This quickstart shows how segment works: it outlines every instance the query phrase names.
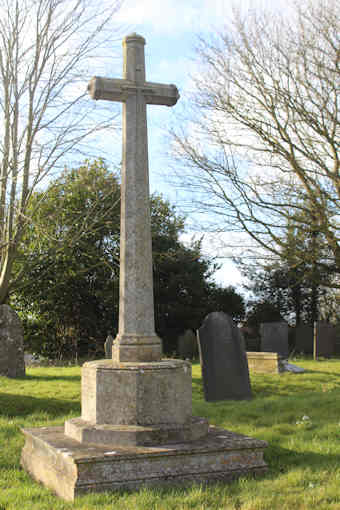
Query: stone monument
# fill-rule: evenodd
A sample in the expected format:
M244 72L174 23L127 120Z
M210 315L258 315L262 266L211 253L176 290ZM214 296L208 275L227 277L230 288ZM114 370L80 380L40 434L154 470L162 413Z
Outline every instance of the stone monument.
M213 312L206 317L201 327L198 331L198 337L203 380L204 393L206 401L213 401L233 399L238 400L247 399L251 399L251 389L249 375L247 358L242 339L241 333L228 315L223 312Z
M297 353L313 354L313 326L305 324L299 324L295 329L295 349Z
M328 358L334 355L336 339L336 329L334 325L326 322L327 321L317 321L315 325L314 337L314 358L317 359L321 357L324 357Z
M183 359L191 359L195 358L198 354L198 348L196 336L192 330L188 329L183 334L178 337L177 344L177 352L179 357Z
M26 437L21 461L24 468L35 478L54 490L63 498L73 500L75 496L86 492L159 485L168 485L229 479L248 472L260 472L266 468L262 453L267 443L210 427L205 418L192 417L191 386L191 365L188 361L162 359L162 344L154 329L154 315L149 194L146 104L174 106L179 98L176 86L145 82L144 38L136 34L131 34L123 39L124 59L123 79L93 78L88 86L91 98L123 102L123 160L121 190L121 229L119 329L112 351L112 359L88 362L82 367L82 417L68 420L63 427L22 430Z
M111 359L112 357L112 349L114 340L112 336L109 334L106 339L105 344L104 342L105 358L107 359Z
M260 326L261 342L261 351L266 352L272 352L277 353L284 358L288 358L289 351L288 346L288 324L284 321L279 321L275 322L262 323Z
M0 306L0 376L12 377L13 378L25 376L24 347L24 336L21 322L15 311L5 304Z

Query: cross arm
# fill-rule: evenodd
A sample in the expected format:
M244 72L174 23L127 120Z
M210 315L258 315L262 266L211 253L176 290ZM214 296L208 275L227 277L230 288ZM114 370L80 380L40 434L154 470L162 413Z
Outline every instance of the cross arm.
M152 104L174 106L177 102L179 98L179 93L177 87L173 85L160 84L151 82L146 82L142 84L137 84L131 81L123 79L114 79L97 77L93 77L89 83L88 88L91 97L96 100L100 99L112 101L125 102L130 95L135 94L139 91L143 94L147 104Z

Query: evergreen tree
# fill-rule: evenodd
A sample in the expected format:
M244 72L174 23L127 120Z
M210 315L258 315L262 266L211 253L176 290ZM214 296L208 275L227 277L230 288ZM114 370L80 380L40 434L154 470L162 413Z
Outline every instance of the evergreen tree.
M118 327L119 277L119 234L120 218L119 207L120 189L118 176L108 170L103 161L87 161L79 168L66 171L43 192L34 194L31 204L34 220L23 241L16 267L17 276L15 290L12 300L21 313L25 323L27 345L31 350L53 357L102 356L105 338L108 332L114 335ZM178 240L184 229L184 220L169 203L159 195L154 195L150 199L153 252L156 331L163 340L165 352L172 353L176 348L178 335L188 328L197 329L206 314L215 309L224 307L229 314L237 319L244 313L244 300L232 289L222 289L211 281L211 276L217 267L215 263L202 255L199 241L187 246Z

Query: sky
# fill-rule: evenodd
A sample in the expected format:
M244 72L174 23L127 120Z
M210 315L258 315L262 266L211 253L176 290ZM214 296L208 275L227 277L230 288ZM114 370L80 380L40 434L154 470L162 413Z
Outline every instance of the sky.
M124 35L135 32L143 36L146 40L145 52L146 64L146 79L150 81L177 85L181 96L175 107L169 108L162 106L148 106L149 169L150 173L150 192L159 192L180 210L179 192L169 184L168 173L171 168L168 154L169 146L166 129L176 121L176 114L181 111L182 105L191 87L191 74L195 71L194 51L198 35L206 36L227 24L231 14L233 1L228 0L158 0L125 0L115 18ZM218 255L222 266L215 276L216 281L224 286L231 285L238 287L243 282L240 274L230 259L226 235L220 238L205 233L203 240L203 253L210 255ZM257 8L268 8L281 9L281 0L239 0L237 6L245 10ZM117 69L122 68L122 64L115 59L111 77L121 78L121 70L117 76ZM193 232L188 231L182 241L187 241L192 237ZM122 55L118 44L117 49L119 61Z

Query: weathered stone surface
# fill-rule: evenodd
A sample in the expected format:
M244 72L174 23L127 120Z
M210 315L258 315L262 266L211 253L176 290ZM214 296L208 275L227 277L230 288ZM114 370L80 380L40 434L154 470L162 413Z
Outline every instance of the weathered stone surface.
M84 363L82 370L82 419L98 424L131 425L150 425L162 423L184 424L191 419L192 409L191 366L189 362L178 360L164 360L157 363L132 363L116 364L111 360L101 360Z
M178 356L183 359L192 359L198 355L198 350L197 339L195 333L191 330L186 330L183 334L178 337L177 348Z
M7 305L5 304L0 306L0 375L14 378L25 376L24 347L24 341L22 324L16 312Z
M122 79L93 78L88 86L92 98L123 102L123 155L121 193L120 275L119 330L113 348L113 360L119 363L124 362L157 361L161 359L162 349L161 340L155 335L151 235L149 201L149 183L146 104L154 104L171 106L175 105L179 97L176 86L146 82L144 49L145 39L134 33L124 38L123 43L124 63Z
M110 335L108 335L104 344L105 355L106 359L112 359L112 349L114 340L112 336Z
M63 498L72 501L76 496L89 492L96 492L125 489L137 489L143 487L187 485L195 482L202 483L217 481L227 481L251 473L263 473L266 469L266 464L263 459L263 452L268 443L221 429L210 427L208 435L203 439L195 441L157 447L140 447L128 448L80 443L64 435L62 427L23 429L26 440L21 459L22 466L37 480L43 483Z
M266 352L277 352L281 356L288 359L288 324L284 321L280 322L274 322L262 323L260 327L261 341L261 351Z
M112 425L108 424L100 425L93 424L80 418L71 419L65 422L65 435L83 443L90 443L111 445L118 446L146 446L176 443L197 440L206 436L209 426L207 419L199 417L192 417L190 420L183 424L170 423L145 426L137 425Z
M251 398L251 391L247 359L240 333L230 317L222 312L213 312L206 317L198 333L205 399L209 401L232 399L247 399Z
M153 293L147 145L146 104L174 105L179 97L176 86L145 82L144 39L136 34L132 34L124 39L124 80L93 78L88 88L93 99L103 99L123 102L123 157L121 191L121 233L119 329L112 351L112 359L86 363L83 368L82 381L82 417L65 422L65 428L48 428L24 430L26 441L22 456L22 465L35 478L54 490L62 497L71 500L78 494L90 491L100 491L163 484L180 484L195 481L223 480L250 472L259 472L265 469L263 454L264 443L213 429L208 430L207 419L192 417L191 392L191 363L178 360L161 360L162 348L161 341L155 333Z
M264 352L247 352L248 365L250 373L279 373L283 370L280 356L276 353Z
M161 444L165 442L197 439L207 433L208 424L205 419L192 418L192 396L191 363L180 360L163 360L157 363L130 363L117 364L110 360L101 360L85 363L82 369L82 415L80 419L73 419L65 422L65 434L79 441L123 445L142 444L143 439L149 444Z

